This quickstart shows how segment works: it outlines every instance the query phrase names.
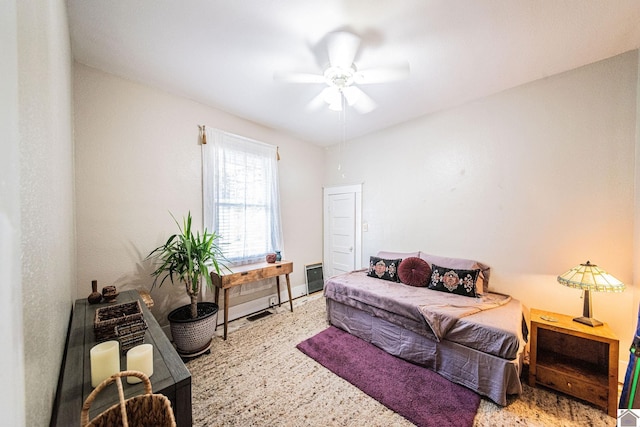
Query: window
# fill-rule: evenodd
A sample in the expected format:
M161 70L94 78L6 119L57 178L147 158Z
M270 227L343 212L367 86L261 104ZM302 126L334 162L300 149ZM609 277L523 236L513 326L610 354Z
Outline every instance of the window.
M238 264L264 261L266 254L283 249L280 221L277 158L276 147L274 146L214 129L206 128L207 144L203 144L203 189L204 223L209 231L215 230L221 237L218 242L226 258L233 264Z

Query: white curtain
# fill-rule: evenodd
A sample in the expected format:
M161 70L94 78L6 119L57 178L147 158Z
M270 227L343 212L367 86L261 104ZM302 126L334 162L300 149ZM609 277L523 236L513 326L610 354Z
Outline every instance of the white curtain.
M202 145L203 161L203 195L204 225L208 230L217 232L221 237L219 243L225 255L233 265L264 261L266 254L279 250L284 258L284 245L281 226L279 202L277 147L212 128L205 128L207 143Z

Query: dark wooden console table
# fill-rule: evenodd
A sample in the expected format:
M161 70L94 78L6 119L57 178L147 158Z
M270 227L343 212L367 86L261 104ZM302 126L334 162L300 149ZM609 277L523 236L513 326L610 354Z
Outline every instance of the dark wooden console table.
M91 385L90 350L96 343L93 330L93 324L96 309L108 305L104 303L91 305L84 299L76 300L70 326L64 364L62 369L56 401L51 422L51 426L80 426L80 415L83 403L93 389ZM170 400L178 426L192 426L191 385L191 375L168 338L144 303L136 290L121 292L114 304L130 302L139 299L148 329L145 333L144 343L153 344L154 372L150 378L153 392L164 394ZM101 392L91 406L90 419L102 412L118 401L118 393L115 386L111 385ZM123 380L125 398L145 393L143 384L129 384ZM126 356L121 354L121 370L126 370Z
M291 311L293 312L293 307L289 275L293 270L293 261L280 261L275 263L268 263L264 262L233 267L233 272L222 273L220 276L213 271L211 273L212 281L215 287L215 302L218 303L220 288L224 291L224 338L226 341L227 335L229 300L228 292L230 288L244 284L274 277L276 278L278 305L281 306L280 287L279 275L285 275Z

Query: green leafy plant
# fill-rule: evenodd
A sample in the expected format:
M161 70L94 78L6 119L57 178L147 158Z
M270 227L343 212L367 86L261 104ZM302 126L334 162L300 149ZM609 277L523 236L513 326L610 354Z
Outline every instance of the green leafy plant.
M153 284L154 288L159 280L159 287L168 279L173 283L177 280L183 283L191 301L190 306L191 318L198 318L198 296L200 292L203 276L208 287L213 288L210 271L212 267L219 275L222 267L228 269L221 261L227 261L216 241L220 236L213 232L208 232L206 227L201 235L199 231L193 233L192 228L192 218L189 212L181 227L177 220L172 216L180 232L169 237L165 244L156 248L148 254L147 259L156 259L158 263L157 267L152 274L155 278Z

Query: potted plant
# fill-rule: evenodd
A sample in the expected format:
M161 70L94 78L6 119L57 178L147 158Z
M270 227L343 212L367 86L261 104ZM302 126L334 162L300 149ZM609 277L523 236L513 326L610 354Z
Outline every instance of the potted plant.
M172 216L178 227L179 233L171 235L165 243L151 251L147 258L158 260L157 268L151 273L155 277L152 288L159 282L160 287L168 278L173 284L177 281L181 282L190 298L190 304L182 306L169 313L168 318L173 339L179 353L184 356L192 356L203 353L210 348L217 320L218 304L209 302L198 302L203 277L208 287L213 288L210 272L211 267L219 274L221 267L226 268L221 261L226 261L216 241L219 237L215 232L208 232L206 227L202 234L192 231L192 218L189 212L181 227L177 220Z

